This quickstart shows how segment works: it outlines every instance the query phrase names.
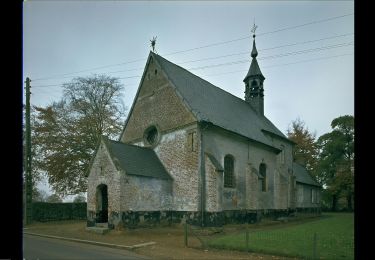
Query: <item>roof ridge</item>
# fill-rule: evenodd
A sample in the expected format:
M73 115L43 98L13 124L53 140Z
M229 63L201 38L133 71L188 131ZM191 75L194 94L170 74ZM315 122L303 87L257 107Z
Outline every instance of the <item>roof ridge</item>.
M181 66L174 63L157 54L153 53L155 55L176 66L187 72L192 75L198 78L203 81L207 82L209 84L213 87L218 89L226 94L228 94L249 107L253 110L253 112L257 113L255 109L247 102L243 99L219 87L204 79L197 75L182 67ZM264 114L263 116L259 116L260 118L263 117L270 121ZM277 128L276 125L275 127ZM273 125L274 127L274 124Z
M204 79L197 75L182 67L181 66L174 63L157 54L154 53L154 55L156 55L161 58L170 63L178 67L192 75L198 78L203 81L207 82L208 83L213 87L214 87L223 92L225 92L225 94L228 94L232 96L242 102L243 102L248 105L255 111L245 100L240 98L241 97L236 96L233 94L219 87Z
M157 54L153 53L151 54L165 73L171 84L175 86L177 93L187 105L191 112L193 112L199 121L208 121L223 128L270 146L274 146L260 130L265 129L279 137L285 139L286 137L266 116L258 114L254 108L245 100L217 86L184 68L172 62ZM218 107L220 101L224 101L226 105ZM224 115L227 117L225 122L220 117ZM234 118L239 116L242 118L240 122ZM252 119L250 124L246 118ZM221 116L216 115L220 110ZM240 116L235 111L242 113Z

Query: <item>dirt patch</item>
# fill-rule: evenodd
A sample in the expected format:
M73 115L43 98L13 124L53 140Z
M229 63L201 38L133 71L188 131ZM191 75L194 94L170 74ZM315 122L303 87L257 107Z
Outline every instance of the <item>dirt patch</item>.
M182 225L176 225L164 227L155 227L119 230L112 230L108 233L103 235L93 233L86 231L86 221L60 221L56 222L36 223L27 226L25 231L29 232L74 238L129 246L152 241L157 243L155 245L147 246L133 250L140 254L152 257L154 259L297 259L254 253L250 253L235 251L212 249L204 249L199 239L190 234L188 237L188 249L184 245L184 229ZM314 219L300 219L295 218L287 223L282 223L279 221L265 220L259 224L248 225L249 229L258 229L279 226L281 227L307 221L310 221ZM244 225L228 225L221 229L204 230L204 237L212 235L215 236L219 232L231 233L243 230Z

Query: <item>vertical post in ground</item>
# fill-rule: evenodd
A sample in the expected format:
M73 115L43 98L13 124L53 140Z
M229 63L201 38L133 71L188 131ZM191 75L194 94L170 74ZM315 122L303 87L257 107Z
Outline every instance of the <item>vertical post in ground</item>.
M26 200L26 213L25 211L26 217L26 224L30 224L32 221L32 183L31 152L31 139L30 116L30 87L31 89L30 83L31 81L27 76L26 81L26 95L25 128L25 147L26 145L25 154L25 178Z
M249 235L248 224L246 224L246 251L249 252Z
M184 228L184 244L186 248L188 245L188 225L185 221Z
M317 234L318 233L314 232L313 241L313 259L318 259L317 256Z

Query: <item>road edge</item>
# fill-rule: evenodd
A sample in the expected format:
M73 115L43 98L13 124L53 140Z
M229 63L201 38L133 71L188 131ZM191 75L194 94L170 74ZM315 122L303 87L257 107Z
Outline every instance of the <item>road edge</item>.
M120 245L107 243L80 239L63 237L48 235L35 233L29 232L23 232L23 234L32 235L37 236L50 238L76 242L89 244L103 246L122 249L131 250L142 247L156 244L156 242L148 242L134 245L130 246Z

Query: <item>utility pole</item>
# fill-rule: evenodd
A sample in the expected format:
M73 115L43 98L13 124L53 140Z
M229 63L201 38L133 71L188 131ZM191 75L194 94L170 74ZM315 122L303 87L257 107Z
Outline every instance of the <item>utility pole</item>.
M26 224L30 224L32 221L32 177L31 170L32 172L31 163L32 159L31 152L31 139L30 116L30 93L31 95L30 88L31 88L30 83L31 81L27 76L26 81L26 104L25 125L26 127L25 132L26 130L25 136L26 140L25 159L25 174L26 202L25 200L26 208L26 212L24 212L24 213L26 217Z

